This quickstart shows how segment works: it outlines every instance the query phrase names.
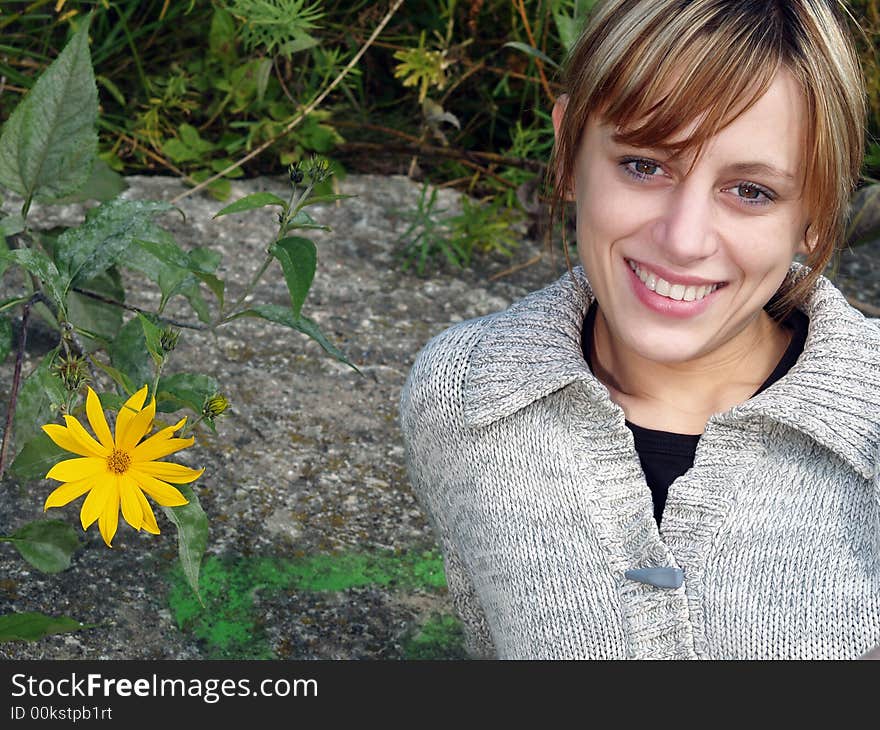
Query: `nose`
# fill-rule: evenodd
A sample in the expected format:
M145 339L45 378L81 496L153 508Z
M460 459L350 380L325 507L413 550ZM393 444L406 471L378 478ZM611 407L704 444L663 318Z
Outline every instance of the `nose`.
M711 194L707 194L705 187L701 189L696 180L685 180L679 183L664 196L661 209L652 227L652 240L669 265L684 268L698 261L708 258L717 250L718 240L714 225L713 201Z

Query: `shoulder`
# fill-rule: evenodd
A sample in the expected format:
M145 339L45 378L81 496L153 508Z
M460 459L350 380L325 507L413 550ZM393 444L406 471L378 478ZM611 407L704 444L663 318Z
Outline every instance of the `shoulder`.
M405 435L409 433L415 425L415 420L446 421L454 419L460 410L460 395L471 351L481 337L486 326L498 313L493 313L456 323L431 338L418 352L408 373L400 395L399 407L401 422Z

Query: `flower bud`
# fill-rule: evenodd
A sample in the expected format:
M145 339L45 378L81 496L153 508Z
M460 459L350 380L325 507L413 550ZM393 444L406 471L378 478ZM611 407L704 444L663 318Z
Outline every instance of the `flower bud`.
M206 398L203 406L202 413L206 418L212 419L221 415L229 406L229 402L224 395L218 393Z
M322 182L332 174L330 170L329 163L324 159L313 156L310 160L307 166L306 173L311 180L316 184Z
M180 335L180 331L169 326L162 330L160 337L160 346L164 354L169 353L175 349Z
M299 163L295 163L290 165L288 170L289 176L290 181L295 185L301 183L304 177L303 172Z
M60 357L56 360L51 369L54 374L60 378L66 390L71 393L77 391L82 385L90 380L87 364L84 358L71 354Z

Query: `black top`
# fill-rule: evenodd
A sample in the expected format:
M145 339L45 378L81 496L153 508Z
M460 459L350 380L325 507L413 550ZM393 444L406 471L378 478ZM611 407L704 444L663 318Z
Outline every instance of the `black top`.
M645 428L625 420L626 424L633 432L635 447L652 494L655 518L659 526L671 483L693 465L696 449L701 435L680 434ZM757 395L785 375L803 351L810 319L802 312L796 309L782 322L782 326L794 332L789 345L773 371L753 395ZM596 308L595 299L584 318L582 333L582 349L587 363L592 371L590 351Z

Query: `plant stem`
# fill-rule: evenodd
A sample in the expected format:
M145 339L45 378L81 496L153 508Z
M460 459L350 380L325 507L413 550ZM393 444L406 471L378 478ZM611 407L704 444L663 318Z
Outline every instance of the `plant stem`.
M225 315L221 312L215 327L219 326L227 322L236 314L238 309L252 292L255 287L268 268L274 258L273 253L268 253L262 265L252 278L241 295L232 306L229 314ZM278 232L273 242L280 240L286 225L299 211L303 202L307 199L313 188L314 183L310 183L301 195L297 196L297 188L294 186L287 204L281 216Z
M196 420L191 423L189 421L185 424L178 437L181 438L186 438L193 430L197 424L204 420L204 415L200 415Z
M35 299L33 297L23 305L20 342L16 355L12 385L0 451L0 478L2 478L5 469L9 445L12 439L13 420L21 381L21 373L26 340L27 327L31 306Z
M81 289L77 287L73 287L73 291L93 299L137 313L149 314L149 311L127 303L121 302L97 293ZM173 326L187 329L198 330L206 330L207 326L183 322L165 317L159 316L160 321Z

